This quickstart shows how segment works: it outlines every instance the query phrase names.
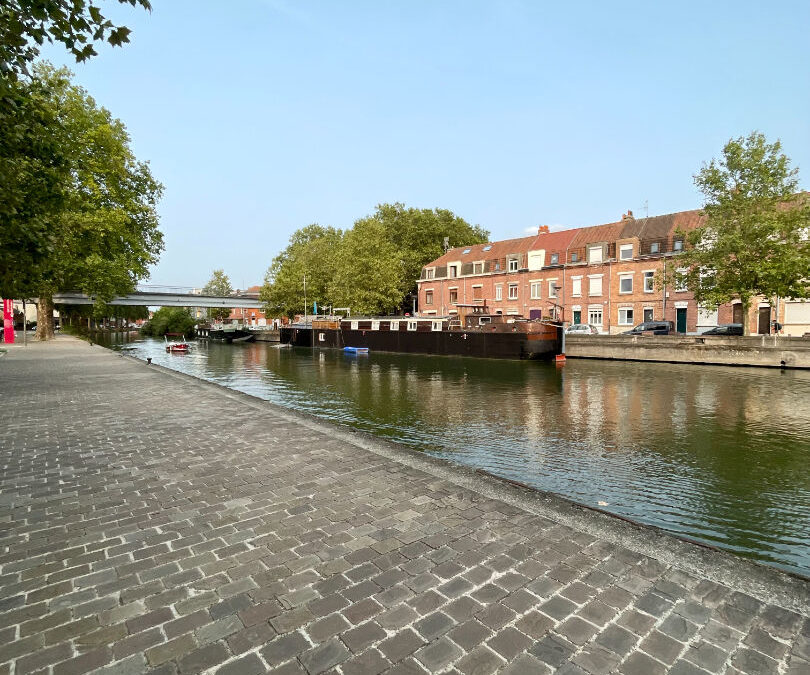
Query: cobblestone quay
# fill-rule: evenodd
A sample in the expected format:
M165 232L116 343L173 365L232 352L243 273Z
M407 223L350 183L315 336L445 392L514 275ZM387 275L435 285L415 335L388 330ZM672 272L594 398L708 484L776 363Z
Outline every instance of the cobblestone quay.
M13 346L0 360L0 525L0 674L54 673L280 673L534 673L597 674L810 673L810 582L706 549L359 434L63 336L48 345Z

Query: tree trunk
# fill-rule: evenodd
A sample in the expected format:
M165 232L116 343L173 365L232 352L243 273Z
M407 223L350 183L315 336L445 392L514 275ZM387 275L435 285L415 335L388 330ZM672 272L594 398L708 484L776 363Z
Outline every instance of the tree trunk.
M40 341L46 341L54 338L54 328L53 315L54 307L52 297L47 294L41 294L37 306L37 316L36 339Z
M741 298L742 311L743 333L744 336L750 336L750 329L751 317L749 316L750 310L751 300L748 298Z

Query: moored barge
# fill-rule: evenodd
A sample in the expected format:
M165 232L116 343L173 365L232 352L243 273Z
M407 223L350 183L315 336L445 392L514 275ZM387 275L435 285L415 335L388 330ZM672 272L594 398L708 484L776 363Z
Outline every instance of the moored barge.
M280 343L300 347L342 349L346 347L361 348L376 351L511 359L552 358L561 351L562 327L556 322L526 319L520 316L492 314L485 305L470 306L462 317L357 317L347 318L319 317L303 324L291 324L280 329Z

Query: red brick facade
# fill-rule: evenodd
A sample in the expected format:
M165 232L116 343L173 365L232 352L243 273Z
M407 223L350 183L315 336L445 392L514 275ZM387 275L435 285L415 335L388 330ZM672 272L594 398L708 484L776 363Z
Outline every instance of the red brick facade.
M723 323L741 322L741 314L730 305L721 306L716 312L700 312L691 293L679 288L659 288L654 276L667 261L676 261L683 244L677 231L688 231L703 224L704 216L700 211L689 211L635 220L630 211L617 223L550 233L544 228L535 236L453 249L424 268L419 283L419 314L443 316L459 313L459 305L483 302L494 312L519 315L529 318L556 317L568 323L592 323L603 333L621 333L644 321L665 319L673 322L679 332L696 332ZM758 334L769 321L765 316L760 320L760 304L768 311L769 304L755 302L748 319L751 334ZM779 317L783 320L784 310L780 308Z

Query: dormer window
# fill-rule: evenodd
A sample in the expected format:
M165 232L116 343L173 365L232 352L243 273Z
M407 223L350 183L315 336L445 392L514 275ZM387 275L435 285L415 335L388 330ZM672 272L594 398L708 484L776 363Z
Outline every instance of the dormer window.
M650 253L652 254L656 254L660 252L660 246L659 242L652 242L650 246Z
M679 239L678 239L673 242L673 250L676 251L682 251L683 249L683 240Z
M571 254L571 262L574 263L578 262L578 254L579 253L573 252Z
M518 260L517 258L513 258L508 260L508 271L511 272L516 272L518 269Z
M600 245L588 247L588 260L590 264L597 263L601 263L603 259L603 247Z
M620 244L619 254L620 260L631 260L633 257L633 244Z
M433 279L434 277L434 268L426 268L425 273L425 278L428 279Z
M559 253L553 253L551 254L550 263L551 265L555 265L559 264Z
M484 270L483 269L484 265L483 262L477 262L473 263L473 274L482 274Z

